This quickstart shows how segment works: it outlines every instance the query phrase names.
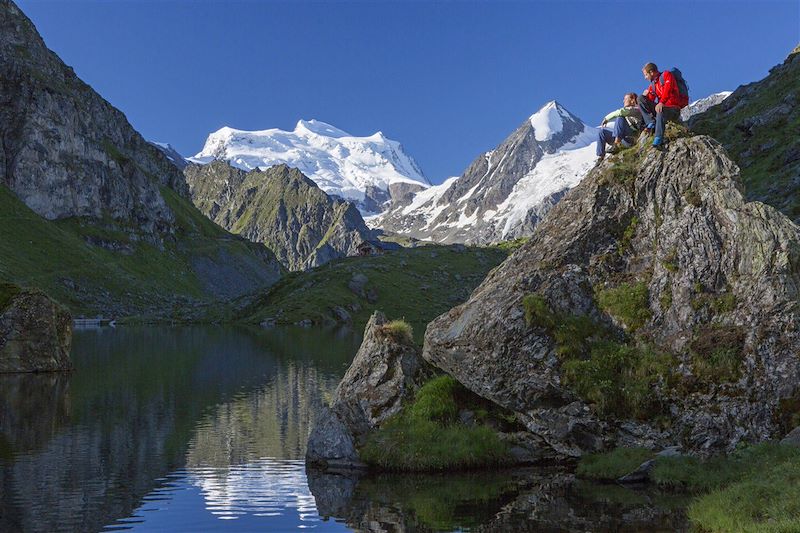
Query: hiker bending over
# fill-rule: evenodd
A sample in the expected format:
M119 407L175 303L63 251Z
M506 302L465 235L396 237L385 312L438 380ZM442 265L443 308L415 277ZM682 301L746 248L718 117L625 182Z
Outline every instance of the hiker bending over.
M688 90L679 70L675 69L668 71L660 72L654 63L647 63L642 70L645 79L651 82L649 87L638 99L639 108L648 133L654 133L653 146L661 147L663 143L665 120L680 122L680 110L688 104Z
M605 144L613 144L612 153L614 153L622 147L630 146L634 141L635 136L642 130L642 125L641 113L637 105L637 97L636 93L628 93L624 96L623 103L623 107L608 114L603 120L598 135L597 149L596 151L597 155L600 160L604 159L606 149ZM613 130L604 127L607 123L616 118Z

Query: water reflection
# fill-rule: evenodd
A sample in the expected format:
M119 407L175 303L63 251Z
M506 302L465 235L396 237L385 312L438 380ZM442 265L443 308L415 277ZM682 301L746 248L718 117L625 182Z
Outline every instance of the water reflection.
M252 530L395 531L685 531L684 501L659 494L577 482L566 472L537 470L430 476L379 476L357 477L306 472L303 462L306 440L316 409L331 396L358 346L357 337L303 329L247 330L208 327L200 328L127 328L81 331L75 335L74 355L77 371L69 375L16 375L0 377L0 531L87 531L112 530L157 531Z
M325 333L283 329L255 333L222 328L122 328L77 332L73 349L77 371L67 376L12 375L0 379L0 531L97 531L116 519L132 516L144 498L188 482L187 466L242 464L261 453L281 459L299 459L312 404L332 392L358 346L358 339ZM299 472L295 477L298 486L306 486ZM203 475L195 473L192 483L198 484ZM248 418L248 413L255 405L257 414ZM129 527L140 520L124 520Z
M385 532L465 530L487 532L507 531L566 532L606 531L621 532L677 532L689 530L685 512L687 498L653 490L635 490L613 485L601 485L580 481L564 471L528 468L510 471L469 473L456 475L391 475L358 477L350 475L309 472L308 481L320 515L342 520L355 531Z

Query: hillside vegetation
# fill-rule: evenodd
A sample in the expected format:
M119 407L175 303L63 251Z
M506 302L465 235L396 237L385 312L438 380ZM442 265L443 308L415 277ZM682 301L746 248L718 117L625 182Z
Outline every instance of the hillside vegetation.
M377 256L344 258L306 272L291 273L239 313L240 318L252 322L297 323L305 320L315 324L349 323L359 330L363 328L372 312L377 309L392 317L403 318L413 326L415 340L420 341L429 321L465 300L471 292L485 277L489 271L505 259L508 252L498 247L480 247L450 246L428 246L396 251Z
M275 281L282 272L271 253L263 247L231 235L201 215L188 201L166 187L161 191L174 214L176 234L165 238L162 248L141 238L136 229L111 220L97 220L84 217L49 221L34 213L7 188L0 184L0 278L25 286L39 287L66 305L76 314L102 314L115 316L135 314L167 318L180 311L181 316L191 315L193 306L215 299L239 295L243 289L254 290Z

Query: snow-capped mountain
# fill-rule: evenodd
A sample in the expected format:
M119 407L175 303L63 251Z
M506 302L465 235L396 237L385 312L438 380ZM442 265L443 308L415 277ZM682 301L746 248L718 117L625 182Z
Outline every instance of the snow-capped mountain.
M188 165L187 161L171 144L152 141L148 141L162 152L170 162L174 164L178 169L183 170Z
M690 103L687 107L681 110L681 118L684 122L688 121L690 117L703 112L712 107L720 103L733 93L731 91L725 91L713 94Z
M414 237L442 242L488 243L529 234L533 227L562 196L579 182L594 164L597 129L588 126L555 101L551 101L527 119L494 150L481 155L469 166L462 176L450 178L440 185L433 186L392 207L389 211L367 221L372 226Z
M298 169L328 194L353 201L364 214L381 212L389 199L428 187L430 183L414 160L406 154L399 142L389 139L379 132L367 137L357 137L324 122L300 120L293 131L274 129L259 131L245 131L224 127L208 136L203 150L188 160L203 164L216 159L226 160L233 166L246 170L284 164Z

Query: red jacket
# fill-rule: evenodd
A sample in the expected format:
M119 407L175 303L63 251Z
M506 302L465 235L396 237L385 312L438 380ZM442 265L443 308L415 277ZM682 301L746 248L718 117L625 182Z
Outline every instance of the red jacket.
M658 97L658 101L668 107L673 107L682 108L688 105L688 96L680 95L679 87L674 75L669 71L660 72L658 79L649 86L647 96L648 100L655 101Z

